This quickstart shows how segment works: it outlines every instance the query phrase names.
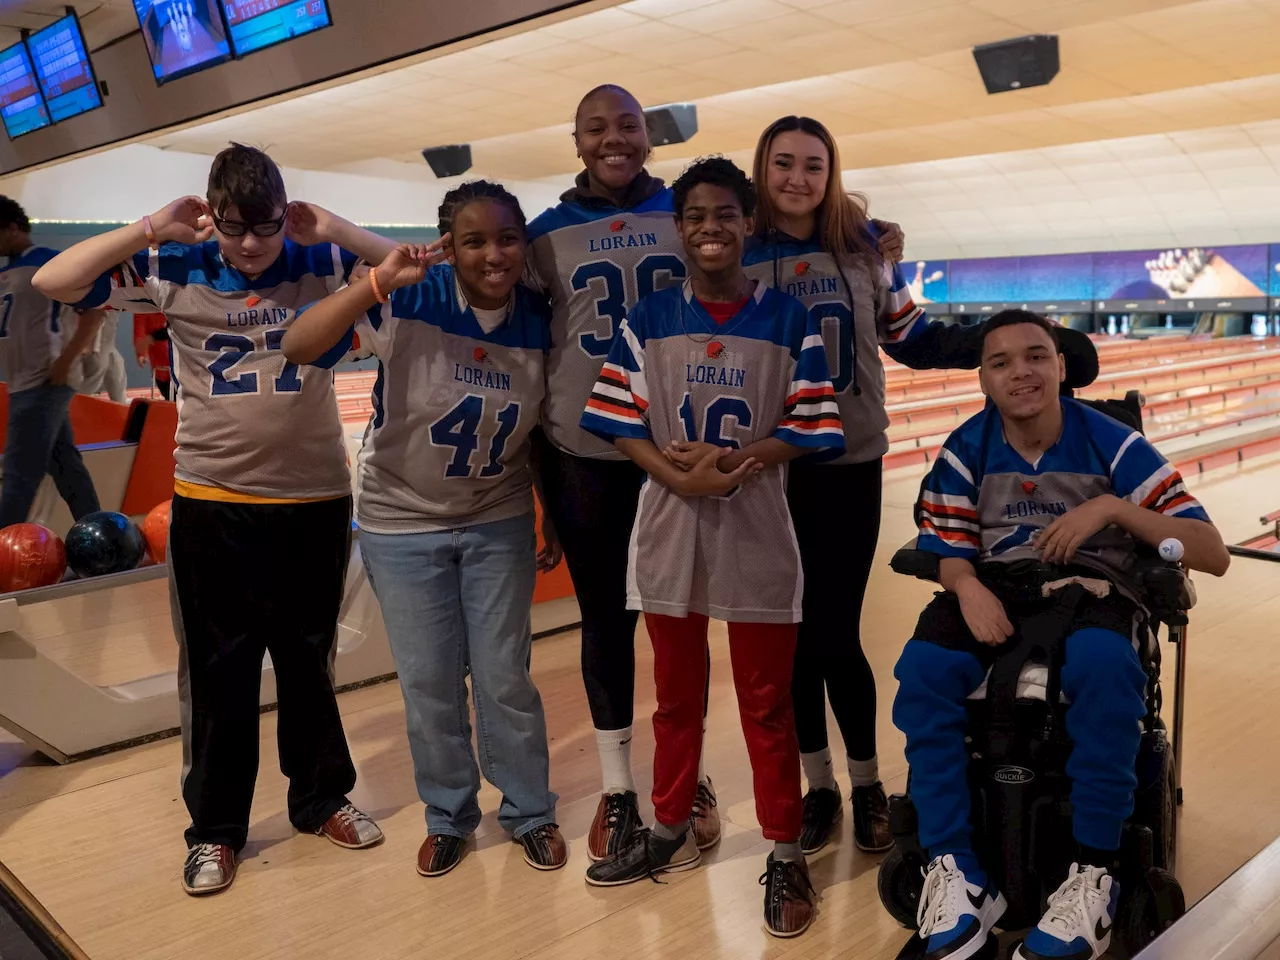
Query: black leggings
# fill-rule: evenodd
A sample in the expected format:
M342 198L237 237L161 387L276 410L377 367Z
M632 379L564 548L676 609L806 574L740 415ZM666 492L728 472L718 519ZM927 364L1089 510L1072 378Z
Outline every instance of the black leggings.
M541 475L547 509L557 529L580 608L582 623L582 670L594 728L613 731L633 725L635 674L634 640L639 612L626 610L626 581L630 538L645 472L630 461L589 459L567 454L541 438Z
M863 601L878 538L881 508L881 460L849 465L791 465L787 494L804 570L803 620L800 625L792 687L797 734L801 753L819 752L827 747L826 696L830 702L850 758L863 761L876 757L876 695L874 674L861 646L860 621Z
M582 458L560 451L542 436L538 436L540 471L547 509L559 535L581 613L582 670L593 726L599 730L618 730L632 726L634 717L635 665L634 641L639 612L626 609L626 588L630 539L636 516L640 489L647 476L634 462Z

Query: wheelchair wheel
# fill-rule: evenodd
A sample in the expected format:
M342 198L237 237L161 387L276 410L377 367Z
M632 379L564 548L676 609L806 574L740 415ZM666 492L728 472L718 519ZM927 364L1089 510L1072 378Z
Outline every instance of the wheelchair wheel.
M916 930L918 908L923 886L923 878L918 868L913 866L907 859L900 848L896 847L887 854L879 869L877 884L880 899L887 912L904 927Z
M1167 759L1161 801L1161 810L1151 825L1153 836L1154 865L1172 874L1176 871L1176 861L1178 804L1174 767L1171 755Z
M1123 960L1135 956L1184 915L1186 909L1183 891L1173 874L1158 868L1152 868L1136 884L1127 896L1122 895L1114 930L1112 952Z

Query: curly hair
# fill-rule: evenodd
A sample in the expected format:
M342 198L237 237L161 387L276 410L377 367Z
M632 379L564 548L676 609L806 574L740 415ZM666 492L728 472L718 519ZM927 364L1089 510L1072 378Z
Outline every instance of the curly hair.
M526 218L518 199L500 184L481 179L466 182L446 192L438 211L438 229L442 235L450 232L459 211L470 203L482 200L491 201L505 206L510 210L518 224L522 233L526 231Z
M6 229L12 225L16 225L21 232L26 233L30 231L30 224L26 213L20 204L8 197L0 195L0 229Z
M672 184L674 211L677 218L681 218L689 194L693 188L701 184L709 184L726 188L734 193L740 201L744 217L749 217L754 214L757 196L755 187L746 173L729 159L719 155L695 159Z

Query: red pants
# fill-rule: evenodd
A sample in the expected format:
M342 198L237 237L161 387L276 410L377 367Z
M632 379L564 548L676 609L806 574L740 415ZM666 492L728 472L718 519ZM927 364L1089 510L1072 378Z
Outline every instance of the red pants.
M801 770L790 689L797 636L796 624L729 623L730 655L741 721L752 768L757 816L767 840L797 842L801 831ZM645 613L646 625L654 648L657 707L653 722L656 743L653 800L657 821L675 828L686 822L693 811L702 743L704 702L708 665L708 617L695 614L682 618Z

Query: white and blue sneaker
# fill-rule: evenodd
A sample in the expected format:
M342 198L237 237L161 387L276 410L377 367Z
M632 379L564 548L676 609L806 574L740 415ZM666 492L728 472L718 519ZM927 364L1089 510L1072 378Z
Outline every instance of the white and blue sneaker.
M1072 863L1067 879L1049 899L1046 914L1018 947L1014 955L1015 960L1098 960L1109 948L1121 887L1105 869Z
M925 960L968 960L983 950L994 926L1006 910L1007 903L1003 895L989 883L985 887L969 883L954 857L949 854L933 860L928 869L917 915L920 937L926 940Z

